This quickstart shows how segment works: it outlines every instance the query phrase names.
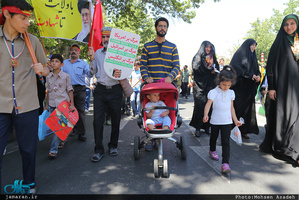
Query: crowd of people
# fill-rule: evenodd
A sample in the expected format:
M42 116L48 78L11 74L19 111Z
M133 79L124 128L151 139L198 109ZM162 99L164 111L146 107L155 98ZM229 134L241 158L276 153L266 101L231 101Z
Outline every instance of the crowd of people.
M86 128L85 115L89 108L90 88L86 88L86 79L95 78L91 85L94 101L93 121L94 141L94 152L91 158L91 162L98 162L105 156L105 146L103 142L104 127L108 115L111 120L111 134L108 146L110 156L117 156L122 108L122 102L124 98L122 86L119 81L108 76L104 69L104 61L110 37L111 27L105 27L101 30L103 47L95 52L91 46L88 50L89 64L80 58L81 49L77 43L70 46L70 59L63 59L60 54L53 54L50 59L50 66L44 65L48 62L41 45L35 36L29 35L38 63L33 65L31 60L22 35L30 24L29 18L33 9L25 0L1 0L2 13L0 20L2 27L0 45L0 58L3 66L0 75L0 82L1 86L0 93L0 156L4 151L8 137L10 128L14 126L22 158L24 184L30 186L30 192L35 193L35 160L38 126L38 118L42 105L39 97L47 98L45 109L52 111L63 101L70 101L70 110L78 109L79 119L72 133L77 135L79 141L86 141ZM142 112L139 104L140 98L140 89L142 82L151 83L162 80L166 83L174 83L181 91L181 97L187 99L193 84L194 108L190 125L196 129L194 134L197 138L204 132L210 135L210 149L209 154L212 160L220 160L216 150L217 137L221 134L222 152L222 161L221 172L230 174L231 170L229 165L230 149L230 132L234 125L240 127L243 138L249 139L249 134L259 134L255 110L255 98L261 78L255 50L257 44L254 39L247 39L234 54L229 65L225 65L223 58L217 60L215 46L209 41L203 41L192 61L192 74L186 64L181 71L177 46L165 39L169 25L168 20L162 17L155 21L156 38L144 45L141 58L136 60L131 76L129 77L133 92L126 103L131 104L133 116L138 116ZM266 136L260 147L263 152L272 153L277 158L299 165L299 137L297 124L299 105L298 72L299 49L297 29L299 16L292 14L285 17L275 40L271 48L267 65L266 81L269 99L269 105L266 110L267 116ZM156 123L161 122L165 130L170 127L169 110L162 110L158 111L146 111L146 123L150 129L154 129ZM50 158L55 158L66 141L62 141L54 134L49 153ZM159 93L147 94L149 102L145 107L152 107L156 104L165 105L159 98ZM44 90L40 85L37 74L42 75L46 81L47 96L37 91ZM121 71L115 69L114 76L121 77ZM0 157L0 187L2 162ZM241 124L240 117L244 119L245 123Z

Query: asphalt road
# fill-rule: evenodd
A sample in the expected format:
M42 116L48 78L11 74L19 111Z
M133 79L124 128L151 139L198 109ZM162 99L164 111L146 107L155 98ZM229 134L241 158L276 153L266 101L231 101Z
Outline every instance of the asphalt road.
M209 135L203 133L199 139L193 135L194 129L188 125L193 111L193 100L191 95L188 99L179 98L180 113L183 118L183 125L176 131L176 136L185 135L187 146L187 160L182 160L180 150L169 140L163 140L164 158L168 160L170 178L154 178L154 171L153 160L157 157L158 153L156 149L151 152L146 152L142 148L139 161L133 158L133 150L134 136L139 134L140 138L145 135L137 125L136 119L130 116L123 116L121 123L121 129L119 141L119 155L115 157L110 156L107 151L100 163L94 163L90 161L94 146L93 133L93 118L92 111L87 114L87 142L79 142L76 137L70 137L64 148L60 150L56 159L50 161L48 154L52 138L51 136L38 143L36 162L36 172L37 194L103 194L107 195L116 194L199 194L203 195L210 194L299 194L299 168L295 168L290 165L258 150L258 146L261 142L265 133L264 129L265 119L262 115L257 115L260 131L259 135L250 134L250 139L243 141L242 146L238 146L235 142L231 141L231 152L230 165L233 172L228 176L223 176L220 171L221 161L212 161L208 155L209 145ZM16 180L22 180L21 161L16 141L8 142L7 153L3 158L2 179L1 193L4 193L3 187L8 184L12 184ZM110 127L105 125L105 134L104 143L107 147L110 135ZM217 152L221 156L221 145L218 139Z

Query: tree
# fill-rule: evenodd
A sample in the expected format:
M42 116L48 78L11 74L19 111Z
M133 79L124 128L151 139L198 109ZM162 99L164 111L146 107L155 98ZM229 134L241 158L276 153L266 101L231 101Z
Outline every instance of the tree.
M183 19L186 23L191 23L191 19L192 19L196 16L195 9L199 8L200 4L204 3L204 0L126 0L122 1L112 0L102 0L102 5L109 11L108 18L112 18L114 17L118 18L125 15L130 16L134 15L134 9L131 7L139 7L145 15L152 16L155 18L158 16L167 14L175 18ZM217 2L221 0L213 0Z
M144 43L145 43L154 39L155 35L154 23L155 19L162 15L169 15L175 18L181 18L186 22L191 23L191 21L195 16L195 9L199 7L205 0L130 0L125 0L121 1L115 0L101 0L102 6L106 12L103 12L104 26L110 26L140 35L141 37L138 53L140 56ZM48 55L55 53L61 53L65 59L69 57L69 47L74 41L70 40L46 38L47 39L43 39L44 45ZM35 35L40 39L37 27L35 17L32 15L31 21L31 25L27 31ZM80 43L81 47L81 58L87 58L88 45L84 43ZM26 0L31 4L31 0ZM93 0L94 4L97 0ZM213 0L217 2L221 0Z

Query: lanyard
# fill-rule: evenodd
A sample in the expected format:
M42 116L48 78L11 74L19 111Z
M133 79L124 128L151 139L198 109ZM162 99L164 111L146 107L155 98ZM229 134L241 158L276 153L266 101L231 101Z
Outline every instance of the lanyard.
M11 51L9 47L8 46L7 41L5 37L3 37L3 39L9 54L11 58L11 65L15 67L17 67L18 63L17 58L23 53L25 46L25 41L24 43L22 51L16 56L15 57L13 56ZM13 48L14 44L12 41L12 50Z

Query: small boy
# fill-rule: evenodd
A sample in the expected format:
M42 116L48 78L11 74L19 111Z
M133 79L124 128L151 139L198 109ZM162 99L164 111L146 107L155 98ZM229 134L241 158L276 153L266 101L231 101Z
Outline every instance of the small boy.
M146 111L146 118L147 116L146 124L149 129L150 130L154 129L156 124L162 123L162 128L165 129L169 129L171 124L171 120L169 116L168 117L169 111L170 110L162 109L156 109L158 110L154 110ZM145 106L145 108L147 108L159 106L166 106L164 102L159 100L160 98L160 94L158 93L154 93L150 94L147 94L147 98L148 98L150 102L148 102Z
M147 116L146 124L149 129L150 130L154 129L156 124L162 124L162 129L169 129L171 124L171 120L169 116L168 117L169 111L170 110L162 109L156 109L158 110L154 110L146 111L146 118ZM149 108L159 106L166 106L164 102L159 100L160 98L160 93L151 93L153 94L148 94L146 95L149 100L149 101L145 106L145 108ZM153 141L148 141L148 143L146 143L145 148L146 151L152 151Z
M71 84L71 80L69 75L61 70L61 67L64 65L62 56L59 54L53 54L50 60L50 64L53 70L46 78L48 95L47 94L47 99L45 109L46 109L50 112L53 112L58 105L63 101L68 101L71 103L70 107L69 107L71 111L75 110L73 96L73 89ZM55 158L56 157L58 152L58 148L63 148L64 142L60 140L56 134L54 134L49 153L49 157L51 158Z
M131 74L130 78L130 82L134 92L132 94L130 98L131 104L133 111L133 116L139 115L139 109L140 93L141 79L142 79L140 71L140 61L136 61L134 64L134 70Z

